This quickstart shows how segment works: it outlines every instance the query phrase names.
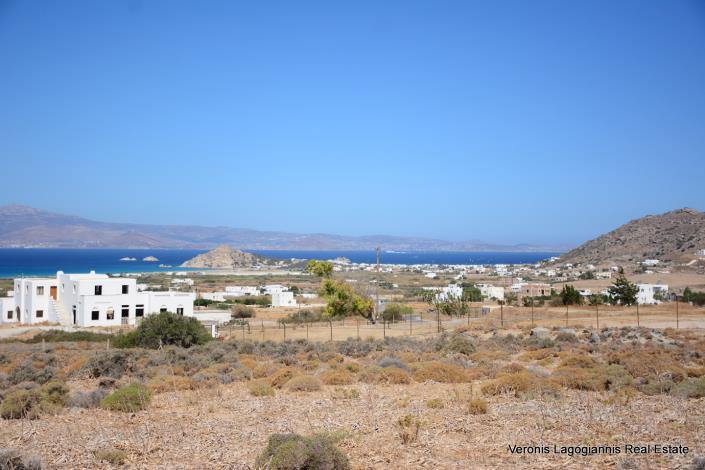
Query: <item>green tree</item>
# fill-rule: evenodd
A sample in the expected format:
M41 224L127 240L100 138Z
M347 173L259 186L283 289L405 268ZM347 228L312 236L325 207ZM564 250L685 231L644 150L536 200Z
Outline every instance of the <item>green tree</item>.
M140 347L156 349L163 345L176 345L187 348L194 345L204 344L212 339L209 333L197 319L192 317L186 317L169 312L163 312L158 314L146 316L136 329L124 335L117 336L114 343L116 347Z
M482 302L482 297L481 290L473 283L462 283L463 291L463 297L465 301L472 302Z
M328 301L323 313L328 317L333 318L341 318L347 316L360 315L370 320L373 320L374 305L372 299L363 296L359 294L348 284L343 281L325 278L322 282L319 295Z
M331 278L333 271L333 265L330 261L316 260L310 260L306 266L306 271L316 276L323 278Z
M394 322L403 320L403 316L410 315L413 313L413 308L405 304L395 303L391 303L386 305L382 313L382 317L385 321Z
M638 287L627 279L622 268L620 268L619 274L609 289L608 289L611 302L617 304L625 305L629 306L637 303Z
M578 305L582 304L582 297L573 285L564 285L561 291L560 295L563 305Z

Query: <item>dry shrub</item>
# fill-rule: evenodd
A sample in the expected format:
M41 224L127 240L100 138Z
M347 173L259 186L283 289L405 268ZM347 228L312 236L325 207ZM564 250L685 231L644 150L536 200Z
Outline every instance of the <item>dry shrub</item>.
M519 373L525 371L526 371L526 369L523 365L516 363L511 363L501 368L503 369L499 372L509 374Z
M689 367L691 368L686 368L687 376L690 377L698 378L704 376L705 376L705 367Z
M105 462L118 466L123 465L127 459L127 454L123 451L118 449L112 448L106 448L104 449L100 449L93 451L94 456L98 461Z
M479 351L474 353L469 356L471 360L478 362L490 362L508 359L510 355L507 351L501 350L486 350L484 351Z
M158 375L148 382L147 386L151 392L156 393L184 390L191 390L195 388L195 384L191 378L177 375Z
M256 380L249 382L248 387L250 394L257 397L266 396L274 396L275 392L274 388L265 380Z
M140 384L134 383L120 388L116 390L101 401L101 407L108 410L128 412L133 412L145 409L149 404L151 397L150 391L144 386Z
M243 366L248 368L254 372L255 366L256 368L259 364L257 360L252 357L246 356L248 357L242 357L242 355L239 359L240 364L244 365Z
M41 462L37 457L26 455L14 449L0 449L0 469L5 470L41 470L42 466Z
M473 381L483 379L493 378L497 375L499 368L498 364L492 363L483 363L477 366L468 368L466 372L468 377L469 381Z
M319 369L320 367L320 361L316 360L306 360L301 363L301 366L303 370L308 371L314 371Z
M590 368L570 367L560 367L551 374L550 380L555 383L565 388L590 391L617 390L632 384L633 378L624 367L620 365L613 364L608 366L599 366Z
M252 376L255 378L262 378L269 377L275 373L280 369L280 366L272 362L265 362L263 363L259 363L254 366L249 368L252 370Z
M346 361L344 365L344 368L350 372L350 373L355 374L359 373L361 371L362 367L359 363L352 361Z
M593 358L588 356L571 353L566 354L562 355L560 367L585 368L593 368L598 366L598 362Z
M331 385L347 385L352 384L354 380L354 376L346 369L340 368L333 369L328 369L321 375L321 379L324 384Z
M442 399L434 398L436 399L431 399L426 402L426 404L427 408L434 409L441 409L445 407L444 403Z
M481 398L477 398L469 400L467 408L469 414L475 415L486 414L488 410L488 405L487 401Z
M365 383L380 384L411 384L411 378L406 370L395 367L391 367L383 368L375 365L364 368L358 375L358 380Z
M395 354L399 359L405 363L409 363L418 362L419 360L419 354L414 352L408 351L399 351L401 352L396 352Z
M432 361L417 365L414 371L414 379L419 382L433 381L443 383L462 383L471 381L466 371L463 367L453 364L449 364L438 361Z
M414 442L418 439L418 436L421 425L421 421L412 415L406 415L406 416L399 418L396 423L397 432L403 444L408 444Z
M558 353L552 348L543 348L524 352L517 358L521 361L532 361L536 360L540 361L552 357L558 356Z
M218 384L228 384L237 381L244 381L252 379L251 372L248 368L238 365L234 367L230 364L222 363L224 364L214 364L200 371L192 376L192 381L201 386L212 386Z
M667 376L674 382L679 382L686 378L687 372L683 365L684 359L681 352L672 351L654 347L637 348L624 349L611 353L607 361L611 364L618 364L624 366L629 373L634 377L662 377Z
M299 374L299 371L291 367L285 367L278 370L269 377L269 382L271 386L277 388L281 388L290 380L295 376Z
M331 394L331 398L334 400L347 399L356 399L360 397L360 392L356 388L352 388L336 387Z
M317 378L312 376L304 375L298 375L287 381L286 385L286 389L290 391L299 392L307 392L316 391L321 389L322 385L321 381Z
M553 395L557 394L557 387L546 379L525 371L511 374L499 374L496 379L486 384L482 388L482 393L486 395L497 395L507 393L514 395L515 397L524 396L528 396L534 394L548 394Z
M68 377L76 374L83 369L87 361L88 357L84 355L80 355L71 359L70 362L60 371Z

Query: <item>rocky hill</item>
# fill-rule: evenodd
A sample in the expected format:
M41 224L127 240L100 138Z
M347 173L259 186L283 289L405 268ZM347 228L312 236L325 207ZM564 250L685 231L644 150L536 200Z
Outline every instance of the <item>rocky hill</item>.
M227 245L222 245L206 253L201 254L183 263L181 267L196 268L229 269L255 266L265 264L272 264L274 260L235 249Z
M589 263L596 264L636 262L646 259L658 259L663 261L686 262L696 258L696 252L705 249L705 213L689 208L684 208L658 215L650 215L631 221L612 231L588 242L562 255L560 259L560 263Z

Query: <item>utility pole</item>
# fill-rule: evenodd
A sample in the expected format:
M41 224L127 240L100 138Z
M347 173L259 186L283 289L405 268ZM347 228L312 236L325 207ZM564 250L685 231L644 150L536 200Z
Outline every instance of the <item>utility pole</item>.
M598 331L599 329L599 303L597 303L595 304L596 308L596 325Z
M378 245L376 248L376 272L375 295L375 320L379 319L379 299L380 265L380 248Z
M676 327L678 330L679 326L679 304L677 294L676 295Z
M639 308L639 304L637 300L636 307L637 323L637 327L641 326L640 325L640 319Z
M531 321L532 329L534 326L534 299L532 295L531 300Z

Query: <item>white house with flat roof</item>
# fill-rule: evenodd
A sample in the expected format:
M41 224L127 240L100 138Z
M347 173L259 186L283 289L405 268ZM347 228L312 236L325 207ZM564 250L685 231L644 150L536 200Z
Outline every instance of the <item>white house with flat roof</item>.
M2 311L0 322L14 322L26 324L34 324L46 322L83 326L106 326L135 325L146 315L168 311L187 316L193 316L193 303L195 295L189 292L168 292L139 291L135 279L119 277L115 278L93 272L86 274L66 274L60 271L55 278L15 278L13 295L1 299Z
M657 304L661 302L658 298L657 300L658 294L665 296L668 292L668 285L662 284L636 284L639 290L637 296L637 302L640 304Z
M272 307L295 307L297 304L296 300L295 300L293 292L273 292L272 295Z

